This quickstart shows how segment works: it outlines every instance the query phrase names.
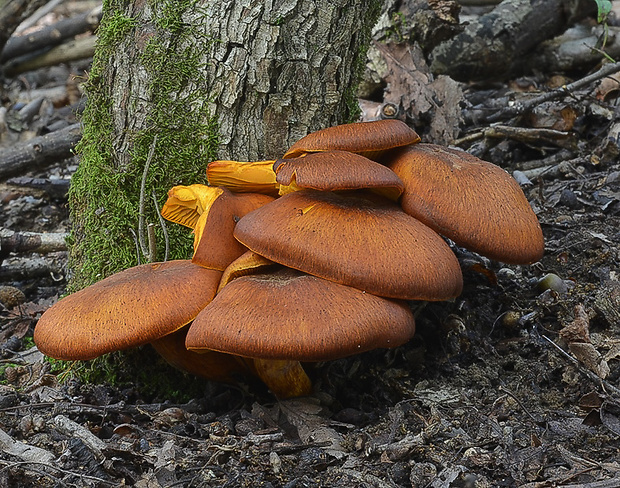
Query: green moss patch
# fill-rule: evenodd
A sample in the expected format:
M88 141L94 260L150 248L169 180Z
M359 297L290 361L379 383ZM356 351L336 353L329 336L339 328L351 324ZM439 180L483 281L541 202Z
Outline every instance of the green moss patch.
M115 56L123 56L126 49L137 49L133 39L141 34L138 20L125 16L120 5L109 3L98 33L98 44L87 86L88 104L83 117L84 133L77 150L80 156L80 164L72 182L70 201L74 230L71 240L71 266L73 273L70 290L75 291L115 272L138 264L135 235L138 229L142 174L150 151L155 149L148 169L144 194L144 222L156 224L159 253L157 259L163 259L164 238L152 196L154 191L157 201L157 208L161 208L169 188L175 185L205 182L205 163L215 157L218 139L218 128L205 103L206 94L200 91L202 73L196 41L192 39L194 29L182 21L183 11L193 7L194 2L155 1L151 6L157 12L154 32L149 32L149 37L137 58L148 75L149 84L137 99L129 99L129 114L139 106L148 108L145 129L126 135L131 153L117 157L112 141L115 135L113 121L115 103L109 71ZM190 257L192 239L187 230L174 225L167 227L170 239L170 260Z

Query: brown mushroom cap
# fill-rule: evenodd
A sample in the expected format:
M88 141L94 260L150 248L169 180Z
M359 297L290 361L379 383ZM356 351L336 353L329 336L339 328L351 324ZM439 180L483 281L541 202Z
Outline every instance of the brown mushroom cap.
M233 383L242 376L258 376L278 398L288 398L310 394L312 383L298 361L282 360L252 359L210 350L201 350L197 352L187 350L185 346L186 337L190 326L186 326L181 329L156 340L150 343L154 348L171 366L194 375L214 381Z
M248 250L233 237L233 231L238 220L246 214L269 202L273 201L273 197L267 195L254 193L246 193L234 194L225 188L221 188L221 194L214 200L209 209L203 212L198 220L194 229L195 234L194 251L192 262L201 266L222 271L233 261Z
M288 151L284 154L283 158L294 158L306 153L334 150L342 150L361 154L372 159L376 155L393 148L420 142L420 136L402 121L394 119L386 119L384 120L339 125L311 133L301 139L291 146Z
M228 266L224 271L217 290L218 293L231 281L239 277L251 274L255 274L260 272L264 272L269 268L279 267L279 265L251 251L247 251Z
M36 326L34 334L35 343L42 353L54 358L66 360L87 360L110 352L146 344L177 330L189 323L214 297L222 272L203 268L185 260L161 263L154 263L137 266L120 272L60 300L43 314Z
M234 234L237 239L251 250L277 263L384 297L427 300L444 300L457 296L462 291L462 277L459 263L449 247L439 235L417 220L404 213L398 206L378 197L374 202L363 198L309 190L301 190L286 195L248 214L238 222Z
M420 144L398 150L387 165L405 182L405 191L401 200L402 208L408 213L456 243L490 258L508 263L527 264L540 260L544 251L544 242L541 228L536 216L517 182L503 169L467 153L430 144Z
M396 201L404 189L404 185L395 173L385 166L358 154L346 151L326 151L318 153L311 153L301 157L277 160L273 167L276 174L276 182L285 187L293 185L295 190L301 188L329 191L364 189L378 189L380 193ZM279 193L287 193L287 191L281 189Z
M215 381L228 382L233 382L237 376L254 374L253 368L250 368L246 361L242 358L214 351L195 352L185 349L185 339L190 326L186 326L181 329L156 340L150 343L154 348L171 366L194 375Z
M362 291L289 269L283 269L276 272L244 276L231 281L194 320L186 338L186 347L190 350L209 349L253 358L306 361L319 361L339 358L376 348L395 347L405 342L413 336L415 329L413 314L406 303L378 297Z

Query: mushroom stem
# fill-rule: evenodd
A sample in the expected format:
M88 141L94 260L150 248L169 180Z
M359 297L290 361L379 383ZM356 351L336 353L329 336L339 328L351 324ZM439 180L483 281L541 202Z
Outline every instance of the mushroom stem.
M299 361L287 360L278 360L254 359L254 366L259 377L277 397L282 399L308 395L311 391L312 386L311 381L304 370Z
M216 186L225 187L234 192L243 192L260 193L277 196L280 184L276 183L276 176L273 168L274 160L259 161L253 162L244 162L224 160L219 160L208 163L207 170L207 178L211 186Z

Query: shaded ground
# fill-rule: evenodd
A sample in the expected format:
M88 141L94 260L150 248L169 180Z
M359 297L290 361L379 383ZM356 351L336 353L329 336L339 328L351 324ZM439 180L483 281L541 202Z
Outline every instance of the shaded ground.
M613 89L597 98L596 83L542 109L540 113L566 123L566 108L573 110L567 141L532 139L514 136L470 138L486 126L465 122L460 137L471 136L461 146L508 169L524 171L531 179L522 186L542 224L546 242L545 258L531 266L506 266L457 249L465 277L464 293L452 303L411 304L417 312L418 333L410 343L391 351L375 351L343 360L307 366L315 382L315 393L309 398L278 402L258 384L244 384L234 387L194 381L184 395L171 400L143 389L138 372L133 386L82 382L65 373L60 379L32 346L32 332L38 316L64 291L65 252L49 253L33 277L10 271L40 257L32 255L8 255L2 266L2 285L15 287L26 295L16 307L5 298L0 313L0 372L0 486L132 486L143 487L204 486L515 487L620 487L620 252L620 171L616 133L617 107ZM68 227L65 196L4 182L0 187L2 227L17 231L64 232ZM466 89L466 112L475 109L479 99L501 99L508 91L504 86L477 86ZM62 179L70 176L76 161L69 161L25 176ZM73 65L64 72L37 72L43 86L82 72L83 67ZM530 116L506 121L525 130L540 127ZM51 120L39 114L29 127L44 132ZM548 288L538 281L549 272L560 278ZM509 96L527 97L520 80ZM546 91L547 76L527 80Z

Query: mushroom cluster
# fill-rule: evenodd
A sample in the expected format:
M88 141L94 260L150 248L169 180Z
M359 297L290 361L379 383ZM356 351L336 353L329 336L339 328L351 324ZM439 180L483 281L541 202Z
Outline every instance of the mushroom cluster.
M206 167L209 184L173 187L161 212L166 219L191 228L194 234L193 259L141 265L122 271L63 299L43 314L35 329L35 341L40 350L51 357L68 360L93 358L104 353L150 343L174 367L217 381L233 381L240 375L256 375L280 398L307 394L312 386L301 363L332 360L372 349L395 347L408 341L415 332L415 321L407 300L445 301L460 295L463 283L459 262L444 238L493 259L516 264L529 264L541 258L544 246L541 227L518 184L503 169L461 151L421 143L418 135L400 120L346 124L318 131L299 140L278 160L252 162L214 161Z

